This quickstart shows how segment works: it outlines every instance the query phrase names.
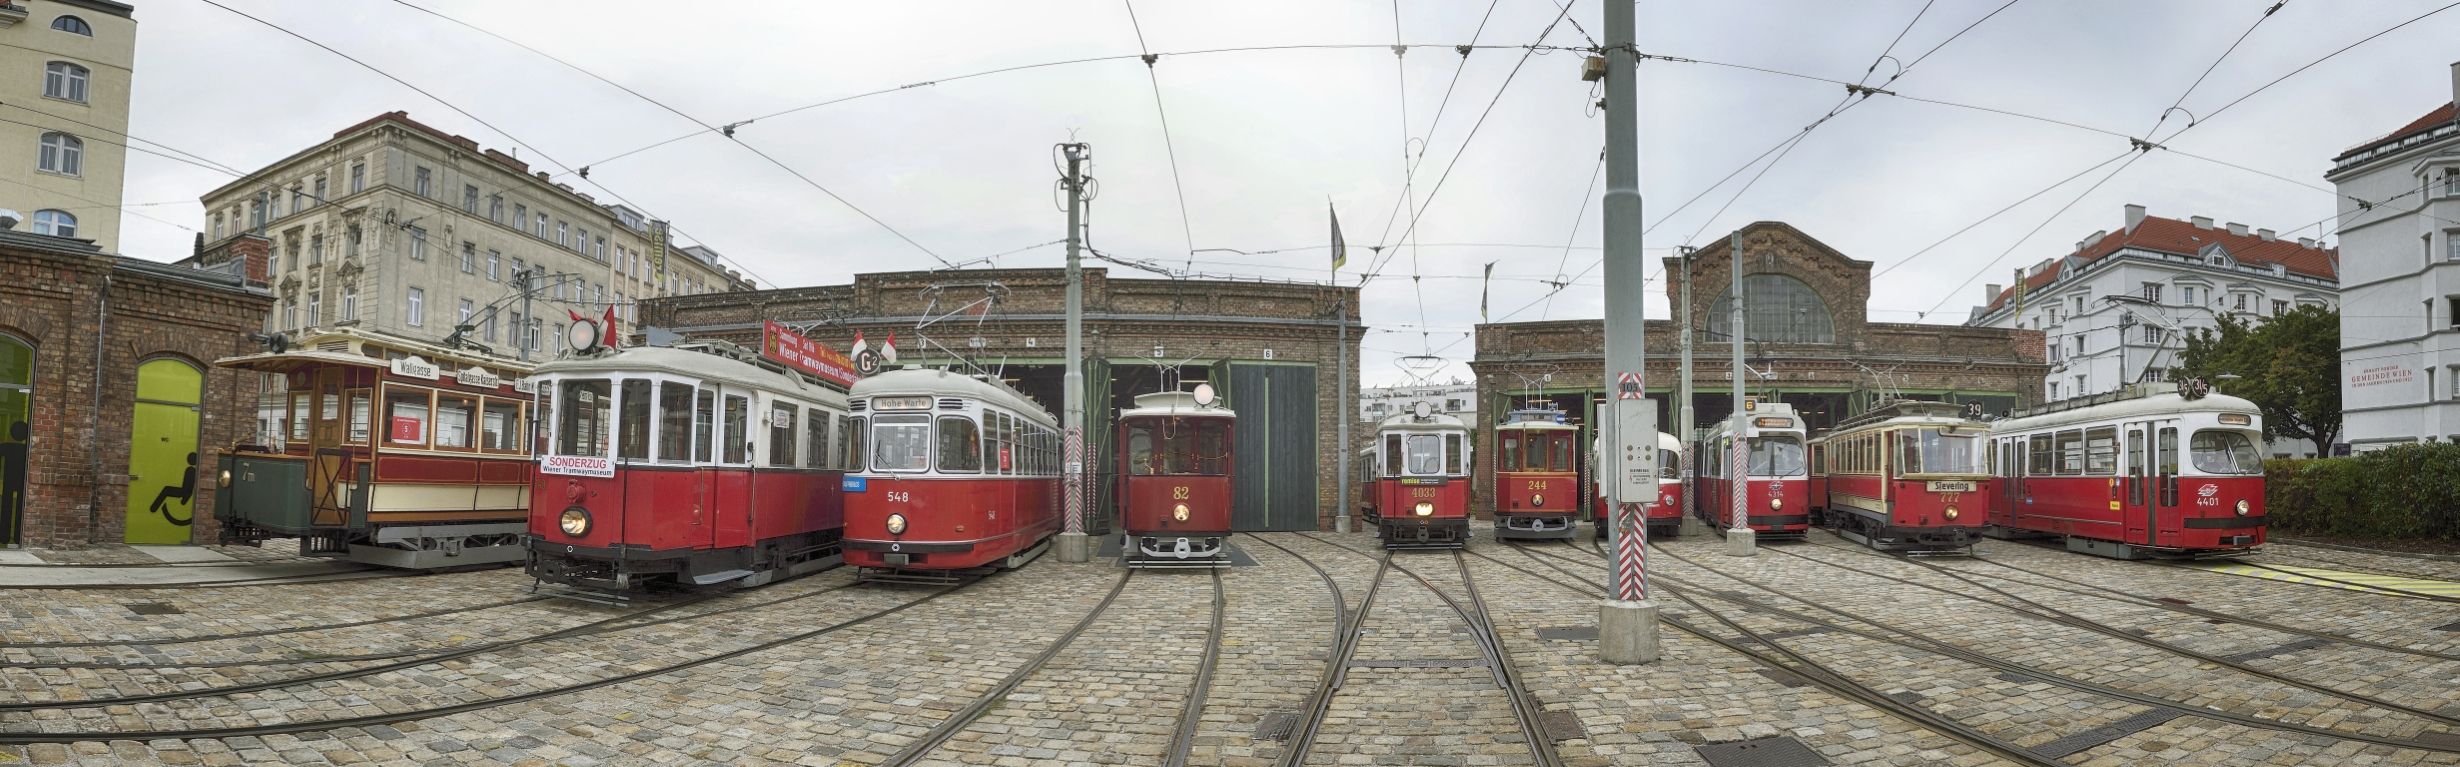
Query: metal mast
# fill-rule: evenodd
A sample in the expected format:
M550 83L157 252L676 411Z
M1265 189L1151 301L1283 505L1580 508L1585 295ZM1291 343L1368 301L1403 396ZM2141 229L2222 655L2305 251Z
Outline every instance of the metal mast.
M1598 418L1612 429L1605 446L1615 466L1608 481L1615 502L1611 522L1614 561L1612 589L1599 608L1600 655L1606 662L1620 664L1648 663L1659 659L1658 607L1647 599L1645 573L1646 529L1643 504L1655 500L1655 473L1644 471L1658 453L1653 404L1645 399L1645 262L1637 151L1636 0L1607 0L1604 11L1603 75L1606 99L1606 191L1602 203L1605 299L1605 387L1613 396ZM1647 493L1635 497L1631 481L1636 472L1646 481ZM1644 442L1647 448L1636 453L1633 447Z
M1731 556L1755 556L1755 534L1748 524L1748 461L1747 416L1745 399L1747 368L1744 357L1744 346L1746 337L1742 263L1742 234L1738 229L1729 239L1729 259L1732 274L1729 343L1731 351L1732 409L1730 461L1730 528L1727 532L1727 554Z
M1089 540L1084 531L1085 462L1083 455L1086 397L1082 357L1082 276L1080 259L1084 192L1083 163L1089 159L1089 144L1071 143L1058 146L1066 161L1066 175L1061 180L1068 199L1067 222L1065 357L1063 392L1065 527L1058 546L1062 562L1084 562L1090 559Z
M1679 249L1677 260L1681 270L1680 365L1678 386L1679 408L1675 434L1682 447L1683 465L1679 467L1677 476L1682 478L1682 493L1679 501L1682 524L1689 525L1694 513L1695 500L1691 491L1691 469L1696 460L1693 440L1696 423L1693 400L1693 343L1692 284L1691 259L1696 249L1685 245Z

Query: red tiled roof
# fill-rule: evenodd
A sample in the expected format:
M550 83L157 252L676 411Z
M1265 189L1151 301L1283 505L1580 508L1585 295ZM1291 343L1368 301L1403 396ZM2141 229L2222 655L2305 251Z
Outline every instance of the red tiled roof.
M2252 264L2282 264L2288 272L2324 279L2336 279L2337 250L2332 248L2302 246L2294 239L2265 240L2256 234L2234 235L2227 228L2217 225L2211 229L2200 229L2190 222L2147 215L2134 232L2113 231L2071 255L2094 261L2128 247L2166 253L2194 255L2213 243L2220 243L2235 262ZM2039 274L2028 277L2025 283L2029 294L2058 279L2064 260L2062 256ZM2013 287L2002 291L1989 306L1994 310L2013 299Z
M2414 121L2392 132L2368 140L2351 147L2343 152L2342 156L2365 149L2389 140L2399 138L2419 130L2451 121L2460 116L2460 105L2448 102Z

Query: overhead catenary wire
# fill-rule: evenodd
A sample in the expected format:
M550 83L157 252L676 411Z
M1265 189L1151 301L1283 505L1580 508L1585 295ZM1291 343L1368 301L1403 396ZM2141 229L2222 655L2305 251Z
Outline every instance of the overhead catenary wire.
M1189 215L1184 187L1175 154L1175 142L1170 131L1163 96L1159 88L1155 65L1159 57L1150 53L1134 11L1132 0L1123 0L1137 39L1142 59L1146 66L1172 175L1174 190L1181 216L1183 233L1191 269L1194 251L1192 236L1192 221Z

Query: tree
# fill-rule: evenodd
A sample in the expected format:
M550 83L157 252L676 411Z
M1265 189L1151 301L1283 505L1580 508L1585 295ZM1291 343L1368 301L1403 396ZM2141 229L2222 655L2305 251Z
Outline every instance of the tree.
M2269 318L2243 318L2230 314L2219 314L2217 327L2192 331L2185 336L2179 365L2170 370L2172 381L2196 376L2214 384L2217 391L2252 401L2262 410L2267 436L2302 439L2315 444L2317 455L2328 455L2332 443L2340 436L2343 419L2340 380L2340 313L2320 306L2309 305ZM2224 373L2241 377L2236 380L2222 380Z

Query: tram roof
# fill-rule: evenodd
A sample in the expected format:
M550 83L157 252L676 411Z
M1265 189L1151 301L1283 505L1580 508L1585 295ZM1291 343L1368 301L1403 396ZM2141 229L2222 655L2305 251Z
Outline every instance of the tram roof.
M918 394L976 399L1023 414L1046 426L1057 428L1057 422L1043 406L1001 381L987 376L953 373L943 368L906 367L902 369L885 371L858 381L847 395L853 399L877 395Z
M566 376L597 374L654 373L786 394L843 406L845 395L828 386L730 357L700 343L677 347L628 347L610 354L560 359L539 366L536 374Z
M1990 423L1993 432L2029 431L2067 426L2148 419L2164 415L2186 413L2248 413L2260 419L2260 408L2248 400L2215 392L2190 401L2178 392L2175 383L2132 384L2127 390L2050 403L2018 412L2027 414ZM2250 421L2248 428L2260 428L2258 422Z
M1952 403L1916 400L1894 400L1847 419L1826 432L1822 436L1855 432L1887 425L1925 425L1987 428L1985 424L1964 416L1965 407Z
M397 351L432 362L448 362L460 367L482 367L502 374L508 379L529 375L533 366L516 358L470 349L447 347L431 342L354 327L319 330L292 340L288 349L282 352L268 351L219 359L214 362L216 366L272 372L288 372L305 364L319 363L369 367L391 367L391 353Z
M1561 411L1541 409L1524 409L1511 411L1507 414L1508 420L1495 426L1497 430L1512 429L1516 430L1563 431L1577 430L1579 427L1558 420L1566 415Z
M1194 393L1182 391L1170 391L1137 395L1134 399L1134 407L1121 411L1118 417L1122 419L1140 417L1198 416L1230 419L1235 417L1235 411L1218 405L1198 405Z
M1435 413L1421 419L1409 413L1400 413L1381 420L1375 429L1379 433L1390 431L1426 431L1467 430L1467 425L1460 418L1446 414Z

